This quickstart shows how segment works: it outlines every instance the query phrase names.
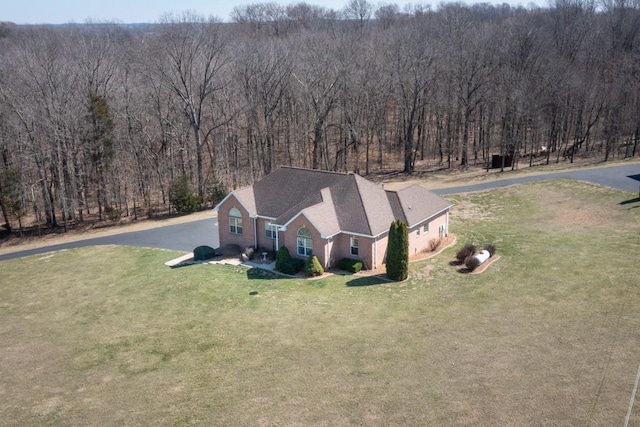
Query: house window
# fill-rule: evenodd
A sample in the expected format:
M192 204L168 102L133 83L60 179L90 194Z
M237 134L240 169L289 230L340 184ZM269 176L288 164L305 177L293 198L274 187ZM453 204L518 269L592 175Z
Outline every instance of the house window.
M265 237L269 239L276 239L278 228L276 225L270 223L266 223L265 226Z
M239 235L243 234L243 224L242 215L240 211L236 208L232 208L229 212L229 227L230 233Z
M298 230L297 237L297 254L303 256L312 256L312 236L311 232L307 229L303 227Z
M423 226L423 231L424 233L428 233L429 229L429 222L426 222Z
M351 255L356 255L356 257L359 253L359 242L358 238L352 237L350 239L350 251Z

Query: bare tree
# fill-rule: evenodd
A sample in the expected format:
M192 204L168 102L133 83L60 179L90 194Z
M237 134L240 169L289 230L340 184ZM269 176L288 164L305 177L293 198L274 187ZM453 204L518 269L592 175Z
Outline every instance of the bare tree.
M434 39L428 35L429 27L426 20L415 20L406 31L394 33L392 44L389 49L393 57L392 65L393 73L394 99L399 113L403 131L402 136L404 160L403 171L409 174L413 172L414 164L415 137L418 126L424 115L424 110L430 101L430 91L435 80L435 74L433 65L438 53L435 43L429 43Z
M281 112L281 103L285 94L289 89L290 80L293 68L292 59L282 44L274 41L265 41L259 44L249 39L238 51L236 64L237 74L242 80L243 91L246 101L246 110L249 133L248 137L250 142L255 139L257 143L257 153L261 163L261 173L269 174L276 163L276 123Z
M292 74L296 82L297 89L305 100L312 130L309 134L312 142L312 158L311 167L315 169L319 168L322 160L327 161L327 156L323 154L325 150L325 132L330 114L336 106L339 97L341 73L332 55L332 40L327 37L320 38L314 37L303 37L303 46L297 53L297 66Z
M228 61L225 55L226 41L220 25L215 18L205 19L201 16L185 11L181 16L166 15L162 21L162 32L157 41L158 58L161 62L153 64L152 70L159 75L160 79L182 102L185 114L191 126L196 150L196 174L198 195L202 197L204 193L203 138L202 124L205 118L207 102L226 86L226 82L222 79L222 70Z

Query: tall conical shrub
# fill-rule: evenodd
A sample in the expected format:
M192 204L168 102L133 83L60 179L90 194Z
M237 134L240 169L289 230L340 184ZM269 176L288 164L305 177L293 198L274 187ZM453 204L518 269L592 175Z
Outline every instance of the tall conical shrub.
M407 226L400 220L395 220L390 226L387 250L386 271L389 278L393 280L400 281L405 280L408 276L408 268L409 242Z

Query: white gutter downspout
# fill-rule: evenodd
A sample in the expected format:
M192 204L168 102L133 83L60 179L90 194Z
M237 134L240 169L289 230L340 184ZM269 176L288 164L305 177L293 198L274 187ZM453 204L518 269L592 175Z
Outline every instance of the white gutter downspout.
M448 236L449 222L449 210L447 210L446 216L445 233L445 237Z
M373 269L376 269L377 267L377 237L378 236L374 237L374 254L373 265Z
M275 249L277 252L279 249L279 234L280 230L278 226L276 229Z
M258 230L257 229L257 217L255 217L253 218L254 232L254 248L257 249Z

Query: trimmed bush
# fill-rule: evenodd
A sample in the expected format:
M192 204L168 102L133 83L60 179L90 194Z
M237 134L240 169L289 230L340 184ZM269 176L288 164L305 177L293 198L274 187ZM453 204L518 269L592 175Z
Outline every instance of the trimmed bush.
M494 245L490 244L486 244L483 249L489 252L490 256L492 256L496 253L496 249Z
M284 273L283 268L286 268L285 265L290 263L291 259L292 259L289 251L286 246L282 246L278 251L276 256L275 269Z
M324 273L324 269L315 255L311 255L313 256L309 257L305 265L305 274L311 277L320 276Z
M408 275L408 263L409 247L408 232L406 224L399 220L395 220L390 227L387 251L386 271L388 276L391 280L400 281L407 279Z
M361 261L353 259L346 258L342 258L338 263L338 268L342 270L347 271L354 273L356 273L362 269L363 268L363 264Z
M305 266L305 261L301 259L296 258L292 258L288 261L283 263L278 271L279 271L285 274L294 275L300 272Z
M194 256L194 260L198 261L201 260L207 260L213 258L215 255L215 250L212 248L208 246L199 246L195 248L193 252Z
M456 260L461 263L465 262L465 261L468 257L473 255L475 252L475 245L471 244L465 244L456 254Z
M429 248L431 252L435 251L439 247L441 243L441 239L439 238L434 238L429 241Z
M480 264L479 260L473 255L469 255L464 261L464 264L466 268L470 271L474 271Z

